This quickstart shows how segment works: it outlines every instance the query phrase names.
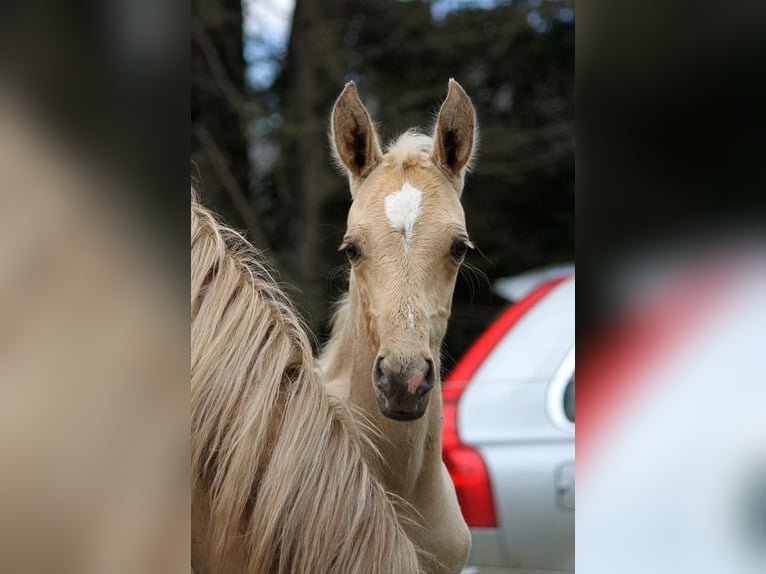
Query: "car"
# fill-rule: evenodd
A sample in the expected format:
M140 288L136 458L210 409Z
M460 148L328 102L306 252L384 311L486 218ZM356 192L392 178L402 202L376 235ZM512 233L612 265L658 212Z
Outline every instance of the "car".
M461 509L472 534L472 550L462 574L535 574L570 573L575 571L575 419L574 406L575 372L575 282L573 266L558 266L496 283L496 291L517 299L487 327L446 378L442 388L444 405L443 458L455 486Z

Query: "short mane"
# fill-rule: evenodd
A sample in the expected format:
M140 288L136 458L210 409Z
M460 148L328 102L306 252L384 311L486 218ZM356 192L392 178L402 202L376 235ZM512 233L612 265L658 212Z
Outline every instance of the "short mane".
M409 163L418 162L426 155L430 153L432 146L432 138L414 129L409 129L401 134L386 146L384 160L389 161L395 165L399 166L403 166Z

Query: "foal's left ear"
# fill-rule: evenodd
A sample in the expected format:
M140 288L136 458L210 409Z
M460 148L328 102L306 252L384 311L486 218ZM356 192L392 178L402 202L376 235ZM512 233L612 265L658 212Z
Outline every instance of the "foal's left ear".
M334 152L337 158L347 170L351 184L352 197L355 194L358 182L382 156L375 129L368 113L358 96L356 87L353 82L348 82L334 105L331 119L332 129L331 138Z
M464 169L469 166L475 150L476 120L475 112L470 99L464 90L454 79L449 79L447 97L441 107L438 117L433 140L432 159L447 169L453 176L462 177Z

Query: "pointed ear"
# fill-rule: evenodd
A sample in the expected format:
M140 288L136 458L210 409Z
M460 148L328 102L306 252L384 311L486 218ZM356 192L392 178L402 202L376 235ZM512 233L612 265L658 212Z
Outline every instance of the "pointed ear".
M352 195L355 181L365 175L369 170L382 156L375 129L368 113L359 98L354 82L348 82L334 105L331 118L332 130L331 137L335 155L346 169L352 182Z
M470 99L463 89L454 79L449 79L448 93L439 113L433 139L432 159L455 176L462 176L464 168L470 165L475 148L476 120L475 112Z

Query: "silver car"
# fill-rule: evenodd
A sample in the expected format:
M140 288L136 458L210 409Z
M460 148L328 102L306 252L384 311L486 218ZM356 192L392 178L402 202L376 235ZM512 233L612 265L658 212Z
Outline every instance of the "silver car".
M558 267L496 283L496 291L516 300L485 330L448 376L443 387L445 408L443 456L455 484L463 513L472 533L472 550L463 574L542 574L575 572L575 450L574 446L575 324L575 284L573 267Z

